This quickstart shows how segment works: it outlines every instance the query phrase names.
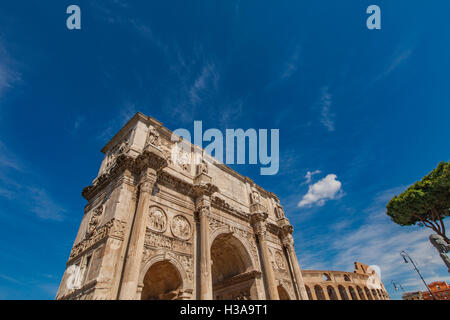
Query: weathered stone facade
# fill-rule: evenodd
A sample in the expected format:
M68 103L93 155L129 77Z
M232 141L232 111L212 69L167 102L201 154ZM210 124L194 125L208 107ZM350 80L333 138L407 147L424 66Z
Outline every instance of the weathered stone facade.
M88 202L56 298L63 299L308 299L293 243L292 228L276 195L261 188L250 179L239 174L223 164L216 163L198 147L189 144L190 155L177 147L186 141L174 141L172 133L155 119L138 113L120 130L102 150L105 155L97 177L82 193ZM200 162L191 154L201 154ZM181 158L189 161L173 161Z

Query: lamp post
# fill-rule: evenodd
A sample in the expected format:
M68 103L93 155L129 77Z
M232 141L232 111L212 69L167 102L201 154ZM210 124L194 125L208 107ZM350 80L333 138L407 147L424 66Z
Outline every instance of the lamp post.
M432 299L436 300L436 299L431 291L428 286L414 262L411 257L410 257L406 251L401 251L400 255L401 255L405 262L406 263L408 263L407 257L412 264L414 268L414 269L418 274L426 287L432 298Z
M402 286L397 280L397 282L393 280L391 280L392 285L393 284L395 291L398 291L399 289L400 288L402 292L405 292L404 288Z

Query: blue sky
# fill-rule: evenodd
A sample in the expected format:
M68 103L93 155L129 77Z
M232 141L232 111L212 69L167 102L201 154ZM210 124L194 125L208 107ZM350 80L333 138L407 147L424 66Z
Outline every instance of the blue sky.
M383 280L393 299L402 294L392 290L391 279L398 281L408 290L424 289L410 266L402 264L399 252L405 248L415 258L427 281L450 279L445 267L428 241L429 229L395 226L386 216L384 207L389 198L426 174L441 161L450 161L450 107L450 28L446 21L450 6L448 1L333 1L124 1L1 1L0 13L0 299L54 299L86 203L80 192L95 177L102 158L100 149L137 110L157 118L172 130L182 127L192 129L194 120L203 120L203 128L280 128L280 172L273 176L260 176L258 166L236 165L232 167L279 196L295 229L296 250L302 269L353 270L353 261L379 265ZM66 7L71 4L80 5L82 14L82 30L70 31L66 28ZM382 30L368 30L365 25L367 6L378 4L382 12Z

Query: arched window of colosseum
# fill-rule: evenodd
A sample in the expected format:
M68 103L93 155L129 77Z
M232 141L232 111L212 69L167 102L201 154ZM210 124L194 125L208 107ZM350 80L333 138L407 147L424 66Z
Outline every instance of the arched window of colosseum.
M308 297L309 300L313 300L313 299L310 288L308 288L310 287L305 285L305 287Z
M344 280L348 282L350 282L351 281L349 276L348 275L344 275Z
M338 288L340 295L342 300L349 300L347 293L345 289L342 285L339 285Z
M371 291L373 296L375 300L379 300L379 298L375 289L372 289Z
M283 286L279 285L277 288L279 296L279 300L290 300L289 296L284 287L283 289Z
M329 286L327 288L327 292L330 299L331 300L338 300L338 298L336 294L336 292L334 288L335 287Z
M357 286L358 296L359 294L360 300L366 300L366 296L365 298L362 288L361 290L361 287Z
M348 287L352 300L358 300L358 298L354 289L352 286L350 286Z
M364 290L368 299L369 300L373 300L373 298L370 291L367 287L364 287Z
M384 295L383 295L381 290L379 289L377 289L377 293L379 297L380 300L384 300Z
M174 265L167 261L161 261L152 265L148 270L144 278L144 286L141 297L142 300L172 300L178 296L178 291L182 285L182 280L180 274Z
M326 281L331 281L331 277L327 274L325 272L323 275L323 280Z
M317 299L318 300L326 300L322 287L318 285L317 284L314 288Z

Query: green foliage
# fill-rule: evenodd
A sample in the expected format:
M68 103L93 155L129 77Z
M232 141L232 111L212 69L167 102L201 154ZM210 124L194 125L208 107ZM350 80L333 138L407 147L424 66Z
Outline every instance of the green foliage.
M395 223L405 226L407 225L422 224L433 229L438 233L445 235L445 228L441 220L450 215L450 162L441 162L438 166L421 180L413 184L405 191L401 194L392 198L387 205L387 213Z

